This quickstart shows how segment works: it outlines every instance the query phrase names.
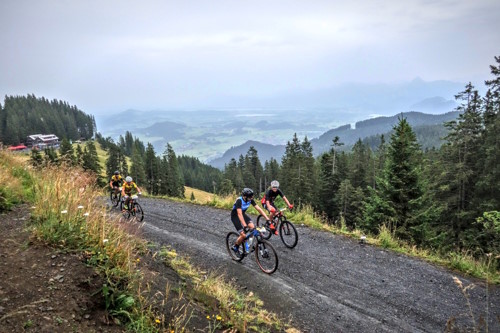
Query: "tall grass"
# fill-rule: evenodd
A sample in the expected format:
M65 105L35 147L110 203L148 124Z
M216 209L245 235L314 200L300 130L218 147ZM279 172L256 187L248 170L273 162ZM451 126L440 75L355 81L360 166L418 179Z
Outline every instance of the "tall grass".
M129 323L130 327L141 327L135 331L144 332L156 332L155 316L147 310L141 302L140 289L141 277L137 268L137 257L145 248L145 243L128 233L110 220L102 203L102 193L96 188L94 176L79 169L66 166L45 166L41 169L33 169L26 165L26 161L10 153L0 151L0 197L6 209L16 203L31 202L31 227L34 237L63 251L82 252L89 263L94 265L104 278L104 283L100 292L105 301L108 312L117 318Z
M15 154L0 150L0 213L7 210L11 209L13 205L24 201L28 201L32 199L31 190L33 183L33 179L29 171L25 166L22 158Z
M230 328L239 332L267 332L271 329L279 331L289 330L294 331L288 324L284 322L274 314L262 308L264 303L253 293L244 293L238 290L221 276L212 273L207 275L194 266L185 258L177 254L174 250L163 247L159 252L160 257L182 277L189 286L189 293L191 298L204 302L211 314L207 318L207 325L212 330L224 328Z

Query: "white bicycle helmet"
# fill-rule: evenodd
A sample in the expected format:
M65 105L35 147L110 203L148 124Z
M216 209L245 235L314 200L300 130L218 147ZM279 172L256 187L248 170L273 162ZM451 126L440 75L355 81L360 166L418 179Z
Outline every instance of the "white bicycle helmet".
M127 176L125 179L126 182L132 182L133 180L131 176Z
M279 188L279 182L277 180L273 180L271 183L271 187L275 188Z

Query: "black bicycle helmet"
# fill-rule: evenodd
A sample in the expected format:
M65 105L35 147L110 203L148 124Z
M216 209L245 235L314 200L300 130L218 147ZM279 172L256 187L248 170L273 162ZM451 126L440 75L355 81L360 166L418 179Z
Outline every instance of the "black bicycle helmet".
M114 175L119 175L120 173L118 170L114 172Z
M248 188L244 188L241 194L243 196L248 198L253 197L254 193L252 189Z

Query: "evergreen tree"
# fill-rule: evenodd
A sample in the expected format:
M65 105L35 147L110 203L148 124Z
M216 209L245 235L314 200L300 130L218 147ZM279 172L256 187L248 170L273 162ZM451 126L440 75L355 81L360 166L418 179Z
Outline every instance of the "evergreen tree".
M179 168L176 155L171 145L167 143L167 146L165 150L164 155L168 161L168 171L166 180L167 186L167 195L170 196L184 198L184 185L181 174Z
M382 223L385 224L401 238L413 240L416 232L414 228L420 223L414 218L420 213L422 196L421 171L421 152L414 133L405 118L400 118L398 124L394 129L388 149L387 159L382 178L377 179L376 190L371 190L371 195L365 206L365 218L362 225L372 231Z
M463 247L463 233L471 224L475 216L480 215L476 207L471 206L474 197L475 185L478 176L477 163L481 140L482 121L480 112L481 108L481 99L470 82L464 91L455 96L461 103L457 109L462 112L457 121L450 122L445 124L450 131L446 138L448 142L442 146L440 163L442 170L434 186L437 190L436 198L443 207L441 220L446 231L450 230L453 243Z
M147 182L143 160L138 151L134 149L132 153L131 161L130 174L136 184L141 188L142 184L147 183Z
M55 152L54 148L50 147L51 148L45 148L44 151L44 162L47 164L57 164L59 161L56 151Z
M77 165L83 166L83 152L80 144L79 143L76 147L75 152L75 161Z
M31 152L30 157L31 163L34 167L38 167L42 165L43 161L43 157L41 155L40 151L37 149L32 149Z
M86 170L90 170L97 174L98 176L101 172L101 167L99 163L99 160L96 147L93 141L88 141L85 146L82 156L82 167Z
M160 175L158 162L154 148L151 143L147 143L147 148L145 152L145 159L144 159L146 178L146 187L149 193L154 194L154 195L159 194L160 190L160 185L162 178ZM140 151L138 148L136 151Z
M477 196L474 201L473 205L479 208L479 212L491 211L495 210L500 211L500 169L498 166L500 162L500 65L500 56L495 58L497 66L491 65L491 74L495 77L485 82L488 89L483 104L483 124L481 145L477 167L479 173L477 183Z
M61 160L71 164L75 164L75 159L73 147L71 143L70 143L68 139L64 138L61 143L59 151L61 159Z
M233 157L225 167L224 176L225 179L229 180L234 187L233 189L237 191L239 191L244 187L242 174L239 165ZM226 181L226 185L228 184Z

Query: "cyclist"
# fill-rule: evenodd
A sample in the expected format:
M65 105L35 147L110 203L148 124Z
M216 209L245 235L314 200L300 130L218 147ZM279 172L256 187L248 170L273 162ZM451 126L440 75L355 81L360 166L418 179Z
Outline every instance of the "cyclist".
M123 178L121 176L119 170L115 171L113 176L111 177L109 185L116 195L117 191L118 193L118 188L120 187L123 182Z
M270 217L271 222L272 221L277 211L274 201L278 195L281 196L291 210L293 206L288 200L281 190L279 188L279 183L277 180L273 180L270 185L271 187L265 194L261 202L264 208L269 211ZM277 236L278 232L275 227L273 223L270 224L271 231Z
M133 190L137 191L138 194L141 194L141 190L136 184L130 176L125 177L125 182L122 187L122 198L125 198L124 207L125 211L129 209L128 205L131 199L131 195Z
M250 217L246 214L246 210L248 209L250 205L254 206L257 211L267 220L268 220L267 216L262 208L259 207L253 199L254 193L252 189L248 188L244 188L242 192L240 197L238 197L233 206L231 214L231 219L237 231L240 235L232 249L239 256L239 245L244 241L245 237L245 229L253 229L254 225Z

